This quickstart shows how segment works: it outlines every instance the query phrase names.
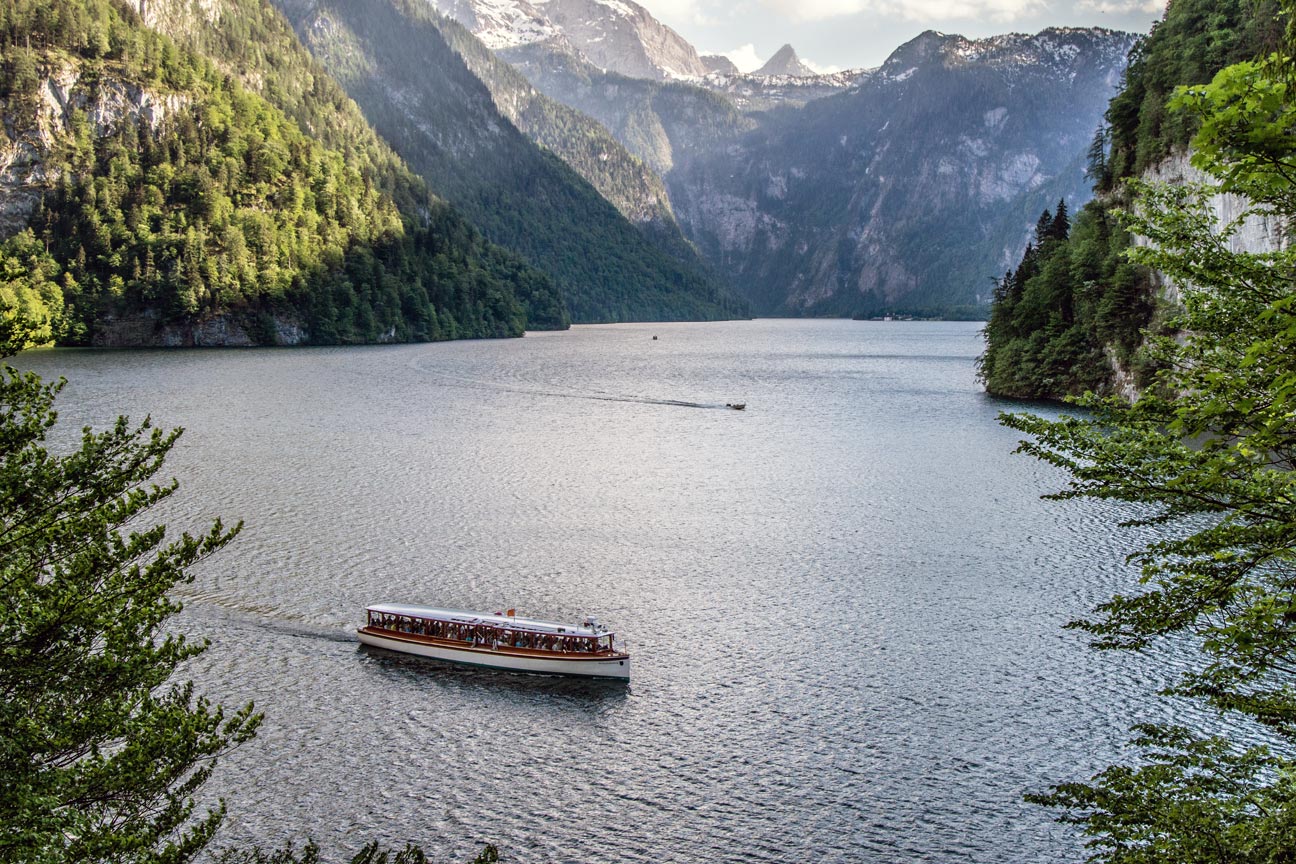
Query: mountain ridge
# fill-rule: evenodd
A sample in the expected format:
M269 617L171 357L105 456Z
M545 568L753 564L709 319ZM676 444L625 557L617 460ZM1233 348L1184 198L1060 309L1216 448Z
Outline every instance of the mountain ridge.
M1061 198L1087 200L1084 156L1134 37L1100 28L1050 28L1033 35L1015 34L978 41L929 31L897 48L880 68L863 73L843 92L807 103L803 108L765 112L754 130L740 133L721 149L680 160L667 178L678 218L700 250L746 288L756 314L869 314L982 306L989 300L988 279L1021 252L1038 212Z
M578 116L542 103L515 72L491 64L485 49L476 40L418 0L309 0L278 0L302 40L327 70L341 80L369 119L435 189L466 211L491 239L518 251L528 262L561 280L573 320L584 323L633 320L687 320L742 317L747 309L690 246L672 217L664 186L607 135ZM556 134L549 149L539 147L498 111L497 102L510 106L515 116ZM608 200L622 193L642 210L642 231L628 222ZM556 155L564 152L604 185L604 196ZM495 91L465 64L468 57L494 82ZM565 122L576 134L559 134Z
M790 44L784 44L771 58L751 75L768 77L777 76L786 76L796 78L814 77L817 72L802 62L793 48Z
M490 48L497 51L540 44L581 57L601 69L627 76L654 80L697 79L709 71L693 46L633 0L504 0L431 0L439 11L464 26Z

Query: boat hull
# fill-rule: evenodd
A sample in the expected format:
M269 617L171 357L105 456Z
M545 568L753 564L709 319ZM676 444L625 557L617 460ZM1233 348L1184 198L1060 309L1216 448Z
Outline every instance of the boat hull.
M366 645L438 660L501 670L561 676L626 680L630 678L630 658L623 654L611 654L579 656L573 655L560 656L516 653L482 646L456 645L365 628L357 631L360 642Z

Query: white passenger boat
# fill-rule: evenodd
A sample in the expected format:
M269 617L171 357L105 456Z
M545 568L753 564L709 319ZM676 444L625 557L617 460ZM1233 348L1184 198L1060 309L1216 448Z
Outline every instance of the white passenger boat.
M563 624L516 616L511 608L505 612L486 613L401 604L381 604L367 606L367 624L357 631L363 644L440 660L513 671L595 678L630 679L630 658L616 643L613 632L590 616L580 625Z

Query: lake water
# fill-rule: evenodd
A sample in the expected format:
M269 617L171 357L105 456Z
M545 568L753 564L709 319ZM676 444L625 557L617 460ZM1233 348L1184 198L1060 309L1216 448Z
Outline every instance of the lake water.
M1012 451L1017 438L995 422L1004 405L984 396L974 379L979 324L767 321L586 327L516 340L370 348L159 352L46 351L23 354L18 365L70 379L59 409L65 425L106 424L120 412L187 429L166 469L182 482L168 524L197 527L215 515L247 522L243 534L184 589L183 629L213 644L187 673L227 706L253 699L267 717L259 738L224 761L206 791L227 797L230 812L218 842L274 844L313 836L334 859L370 840L422 843L438 861L465 861L489 841L513 862L1039 862L1081 857L1080 840L1021 794L1087 775L1116 753L1130 723L1164 716L1149 696L1164 672L1086 649L1083 637L1059 628L1131 579L1110 509L1038 499L1062 484L1058 473ZM595 613L629 642L635 665L632 686L490 673L361 649L353 636L366 604L388 599L574 620Z

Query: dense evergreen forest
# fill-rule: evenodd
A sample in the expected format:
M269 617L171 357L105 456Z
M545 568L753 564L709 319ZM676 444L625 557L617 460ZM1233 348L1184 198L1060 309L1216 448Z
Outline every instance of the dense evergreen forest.
M390 152L364 140L320 141L210 61L144 26L132 9L109 0L16 0L0 8L0 38L4 59L0 88L6 145L31 145L54 126L53 145L42 148L43 172L54 180L26 229L0 245L0 290L12 308L43 323L40 334L62 344L151 341L146 331L168 325L186 328L225 315L256 342L307 341L322 343L418 340L517 335L526 327L565 327L565 310L553 281L489 242L451 208L435 200ZM316 78L309 92L333 103L345 98ZM118 328L133 321L129 336Z
M1091 201L1071 225L1064 200L1059 202L1055 212L1044 211L1019 266L997 282L990 319L985 330L989 347L981 362L981 373L992 393L1021 398L1057 397L1101 390L1109 384L1112 366L1105 352L1111 351L1124 369L1133 363L1141 332L1151 313L1151 300L1135 267L1122 253L1130 240L1103 206Z
M1138 356L1144 330L1160 328L1151 275L1127 261L1125 254L1132 240L1120 226L1114 211L1128 202L1123 184L1186 146L1197 127L1191 115L1168 112L1165 105L1177 86L1208 82L1219 69L1274 49L1282 32L1273 0L1175 0L1149 35L1134 45L1121 91L1114 97L1090 150L1088 172L1100 197L1083 208L1065 232L1037 230L1018 267L997 280L993 306L986 332L987 349L979 362L979 372L990 394L1019 398L1055 398L1114 389L1119 375L1128 375L1137 386L1147 382L1151 367ZM1040 225L1054 222L1056 214L1044 213Z

